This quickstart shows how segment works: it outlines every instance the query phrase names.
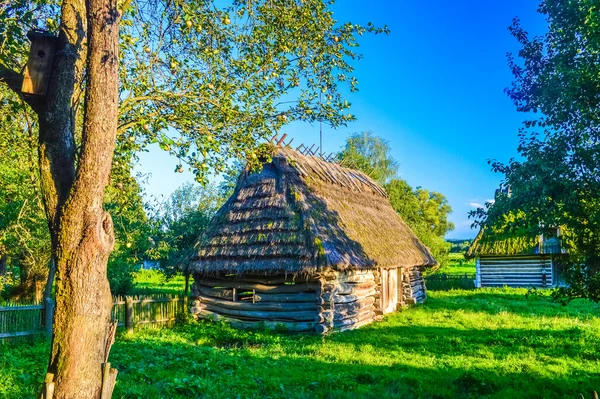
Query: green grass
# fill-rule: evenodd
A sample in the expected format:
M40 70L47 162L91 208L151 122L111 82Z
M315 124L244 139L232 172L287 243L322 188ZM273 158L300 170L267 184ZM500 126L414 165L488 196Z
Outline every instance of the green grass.
M455 274L475 274L476 270L475 259L468 260L464 259L464 255L461 253L450 253L449 258L450 260L448 265L437 270L436 273Z
M177 275L167 280L163 274L156 270L140 270L134 274L134 288L132 294L138 295L167 294L183 294L185 282L183 275Z
M525 297L526 289L485 289L474 291L431 292L427 303L387 317L384 321L353 331L322 337L239 331L220 325L202 323L180 326L170 330L149 330L130 336L120 335L111 353L111 362L120 370L114 398L349 398L579 398L580 392L589 398L593 389L600 390L600 320L597 307L585 301L576 301L565 307L548 302L546 294ZM0 398L32 398L44 372L48 343L41 341L0 347Z

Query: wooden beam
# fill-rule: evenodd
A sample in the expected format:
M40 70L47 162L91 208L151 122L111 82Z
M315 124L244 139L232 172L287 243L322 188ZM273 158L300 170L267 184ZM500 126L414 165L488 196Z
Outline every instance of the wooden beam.
M285 321L296 322L301 321L323 322L322 317L317 310L303 311L271 311L257 310L253 311L249 310L232 309L209 303L202 303L202 313L206 310L219 314L242 319L253 319L258 321L262 320L269 321Z
M316 322L295 322L275 321L277 322L269 321L246 321L230 317L224 316L214 312L206 310L203 310L199 317L202 318L217 321L225 321L235 328L246 329L255 329L259 328L276 329L284 328L286 331L293 332L307 332L314 331L317 324Z
M287 134L283 134L283 136L277 141L276 145L278 145L278 146L284 141L287 136Z
M253 303L249 301L238 301L234 302L226 300L200 295L201 303L204 304L209 304L230 309L239 310L260 311L258 310L289 312L313 310L311 311L321 311L320 306L317 305L316 300L312 302L289 303L279 302L260 302Z

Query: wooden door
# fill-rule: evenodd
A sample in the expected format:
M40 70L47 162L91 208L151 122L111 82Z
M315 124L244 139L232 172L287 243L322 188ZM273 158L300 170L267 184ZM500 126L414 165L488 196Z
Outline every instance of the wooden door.
M397 307L398 301L398 269L381 269L381 285L382 289L381 296L381 306L383 313L389 313L395 311Z

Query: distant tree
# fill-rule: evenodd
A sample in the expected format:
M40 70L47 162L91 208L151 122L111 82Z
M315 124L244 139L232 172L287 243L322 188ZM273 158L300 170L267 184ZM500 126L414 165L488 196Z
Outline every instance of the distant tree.
M391 179L396 176L398 165L391 155L388 142L380 137L374 136L372 132L364 132L360 133L354 133L347 138L345 146L337 156L338 160L345 166L363 171L379 184L384 185Z
M503 184L511 187L511 195L502 197L487 208L473 212L476 225L491 225L502 221L501 216L508 212L523 212L528 217L515 219L513 229L526 229L534 236L548 226L563 226L572 233L568 240L562 240L568 247L572 265L579 282L572 285L580 290L563 291L567 296L600 298L600 294L591 294L591 289L600 285L593 282L600 265L600 66L597 59L600 48L600 11L598 3L592 0L569 1L547 0L541 2L538 11L547 18L548 30L545 35L531 38L516 18L509 30L521 46L517 59L509 53L508 62L515 79L506 91L518 110L528 115L519 134L519 153L522 160L511 159L508 164L492 161L492 168L505 176Z
M189 266L189 259L193 254L195 245L198 239L205 231L214 215L226 199L222 196L222 192L213 184L202 186L197 184L187 183L174 191L165 203L153 207L153 216L151 221L154 228L152 238L154 245L147 251L150 259L159 260L161 264L161 269L168 278L177 273L182 273L185 278L185 294L188 294L190 273Z
M441 266L448 262L448 256L451 245L444 238L445 234L453 229L454 225L447 219L452 210L447 200L441 193L428 191L422 188L413 189L406 181L397 178L390 181L385 187L390 199L392 206L412 229L422 242L431 249L432 253Z
M13 109L14 113L0 113L0 257L4 271L15 270L18 277L18 284L8 287L6 295L33 299L37 301L41 300L48 276L51 249L44 209L37 184L37 142L28 123L33 123L32 116L18 106L18 98L5 88L0 87L0 104Z

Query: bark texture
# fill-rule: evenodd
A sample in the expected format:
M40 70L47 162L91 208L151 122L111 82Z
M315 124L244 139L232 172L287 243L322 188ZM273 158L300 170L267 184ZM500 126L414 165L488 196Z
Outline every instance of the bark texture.
M111 298L106 272L108 258L114 243L113 225L110 215L103 210L102 201L105 188L108 182L116 137L118 93L118 50L119 16L116 0L69 0L63 2L61 19L60 48L53 68L56 78L49 87L46 107L40 114L40 166L43 193L56 259L56 306L50 359L48 372L54 374L54 398L99 398L102 380L102 363L106 361L107 334L110 320ZM86 68L84 121L79 154L75 145L74 133L84 67Z

